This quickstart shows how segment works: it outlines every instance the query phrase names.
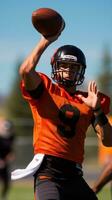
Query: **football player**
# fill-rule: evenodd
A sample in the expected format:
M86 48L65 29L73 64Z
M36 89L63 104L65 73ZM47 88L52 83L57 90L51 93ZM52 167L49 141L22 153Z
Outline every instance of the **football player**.
M44 158L39 168L34 176L35 200L46 200L50 199L61 200L68 200L81 199L96 200L97 198L95 194L83 178L83 172L82 165L84 157L84 145L87 129L92 124L98 136L102 141L105 146L112 146L112 129L106 116L109 112L109 107L110 101L109 97L99 92L95 81L90 81L88 85L88 91L84 92L77 90L77 86L83 84L86 67L86 59L84 54L78 47L71 45L65 45L57 49L51 60L52 72L51 76L52 80L44 74L36 71L36 67L42 54L52 42L58 39L59 35L52 37L46 38L42 36L39 42L29 56L28 56L20 67L20 74L22 78L21 88L23 96L29 103L32 113L34 121L34 128L33 139L34 153L35 155L39 153L44 154Z

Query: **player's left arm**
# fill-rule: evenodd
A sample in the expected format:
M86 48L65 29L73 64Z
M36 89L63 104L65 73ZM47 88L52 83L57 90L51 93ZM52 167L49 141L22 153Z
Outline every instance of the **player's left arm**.
M93 125L96 131L98 136L102 141L103 144L108 147L112 147L112 127L108 120L108 119L102 109L100 98L100 97L96 82L94 81L90 81L89 85L88 86L88 95L89 96L85 97L81 95L79 95L83 102L93 110L94 116Z

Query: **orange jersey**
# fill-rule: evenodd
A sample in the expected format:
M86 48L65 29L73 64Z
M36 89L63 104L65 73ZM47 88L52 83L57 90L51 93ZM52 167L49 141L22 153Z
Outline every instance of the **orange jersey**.
M25 89L23 81L22 80L21 88L23 96L29 103L31 108L34 121L34 132L33 137L34 153L42 153L55 156L74 161L78 163L83 163L84 147L84 143L86 135L86 132L91 122L93 115L92 109L85 104L79 99L78 95L81 94L87 96L86 92L77 91L74 96L70 96L65 90L56 84L52 83L52 81L44 74L40 73L41 78L44 85L44 90L40 97L36 99L32 98L29 94ZM109 111L109 104L110 102L108 97L102 94L101 95L101 103L103 110L106 115Z

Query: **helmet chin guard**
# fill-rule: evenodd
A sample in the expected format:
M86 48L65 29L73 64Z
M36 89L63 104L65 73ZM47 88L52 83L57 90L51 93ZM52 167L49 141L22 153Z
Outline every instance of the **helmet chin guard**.
M84 79L85 70L86 66L86 61L85 56L82 51L78 48L74 46L70 45L66 45L61 47L56 51L51 59L52 71L51 78L56 82L59 84L63 85L67 87L70 87L80 85L83 83ZM72 78L66 78L64 75L65 71L66 73L70 73L72 74ZM69 72L67 72L66 67L68 64ZM63 67L60 66L63 64ZM65 65L65 69L64 67Z

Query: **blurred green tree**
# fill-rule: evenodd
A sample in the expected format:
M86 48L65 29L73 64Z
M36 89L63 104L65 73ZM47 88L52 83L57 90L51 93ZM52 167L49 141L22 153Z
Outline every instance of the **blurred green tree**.
M15 70L15 79L13 80L12 87L11 91L6 100L5 106L6 114L7 112L7 117L12 120L15 125L15 131L17 135L31 136L32 132L33 123L31 111L29 107L27 102L23 99L20 89L20 77L18 72L19 70L19 68L22 62L19 60L16 65Z

